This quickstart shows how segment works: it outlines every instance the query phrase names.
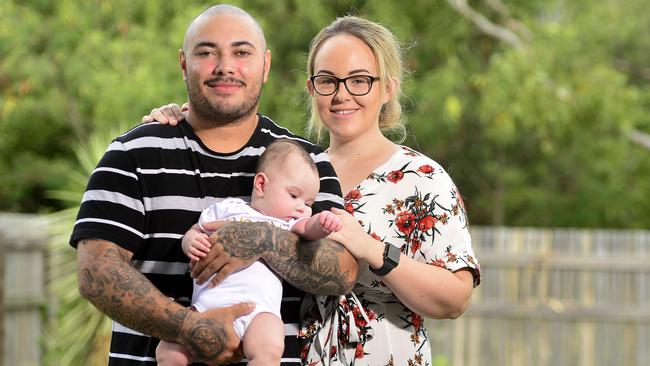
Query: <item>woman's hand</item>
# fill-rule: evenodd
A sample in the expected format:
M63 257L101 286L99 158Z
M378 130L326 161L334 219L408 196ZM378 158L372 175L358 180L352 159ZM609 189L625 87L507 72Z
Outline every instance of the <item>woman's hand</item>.
M175 126L182 120L186 119L187 112L189 109L189 104L185 103L181 106L174 103L170 103L170 104L162 106L161 107L152 109L149 115L143 116L141 122L144 123L158 122L162 124L169 124Z
M339 231L332 233L327 237L342 244L357 260L366 262L374 267L381 267L383 260L383 252L384 244L367 234L357 220L350 214L347 211L335 208L330 210L339 217L342 227Z

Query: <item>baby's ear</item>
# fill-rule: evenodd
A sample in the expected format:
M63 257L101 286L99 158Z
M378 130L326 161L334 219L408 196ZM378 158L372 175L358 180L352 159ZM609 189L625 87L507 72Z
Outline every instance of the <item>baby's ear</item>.
M254 180L253 193L260 197L263 197L266 186L268 182L268 178L266 174L262 172L260 172L255 175Z

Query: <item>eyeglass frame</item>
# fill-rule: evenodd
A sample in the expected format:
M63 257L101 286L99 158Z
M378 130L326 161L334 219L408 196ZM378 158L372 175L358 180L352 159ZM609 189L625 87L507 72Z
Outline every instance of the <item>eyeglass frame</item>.
M314 91L318 94L322 96L329 96L334 94L338 92L340 84L343 83L346 89L350 95L357 96L362 96L367 95L371 91L375 81L381 80L379 76L361 75L352 75L345 78L339 78L332 75L325 75L321 74L319 75L314 75L308 78L312 84ZM356 94L350 91L347 85L346 80L357 77L368 77L370 80L370 85L367 92L360 94ZM336 86L333 92L328 94L324 94L317 91L314 80L319 77L328 77L337 80Z

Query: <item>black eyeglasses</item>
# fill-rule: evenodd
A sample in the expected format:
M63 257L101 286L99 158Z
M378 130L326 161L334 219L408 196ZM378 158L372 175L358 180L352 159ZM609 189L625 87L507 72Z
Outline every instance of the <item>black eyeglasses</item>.
M374 82L381 78L367 75L353 75L343 79L328 75L316 75L310 77L311 82L315 90L319 95L326 96L332 95L338 91L340 83L343 83L350 94L356 96L362 96L368 94L370 91Z

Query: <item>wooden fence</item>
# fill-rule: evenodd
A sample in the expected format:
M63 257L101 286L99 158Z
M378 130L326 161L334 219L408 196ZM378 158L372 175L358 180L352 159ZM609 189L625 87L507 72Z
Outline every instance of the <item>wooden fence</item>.
M434 354L446 357L448 366L551 366L650 366L650 231L540 229L475 227L471 229L475 250L482 267L482 284L475 290L470 309L458 320L427 321ZM41 217L30 215L0 214L0 351L0 365L39 366L42 353L40 340L47 311L45 245L47 236L46 221Z
M473 241L482 270L482 284L475 290L470 308L460 319L452 321L428 321L428 328L433 344L434 353L448 356L451 365L473 366L477 365L530 366L564 365L579 366L650 366L650 232L646 231L497 228L472 228Z
M45 218L34 215L7 214L2 213L0 217L0 273L2 277L0 281L3 293L0 297L3 301L0 307L0 322L2 329L0 336L0 365L11 366L33 366L41 364L42 349L40 344L45 316L45 302L46 298L45 279L45 253L47 236L47 227Z

